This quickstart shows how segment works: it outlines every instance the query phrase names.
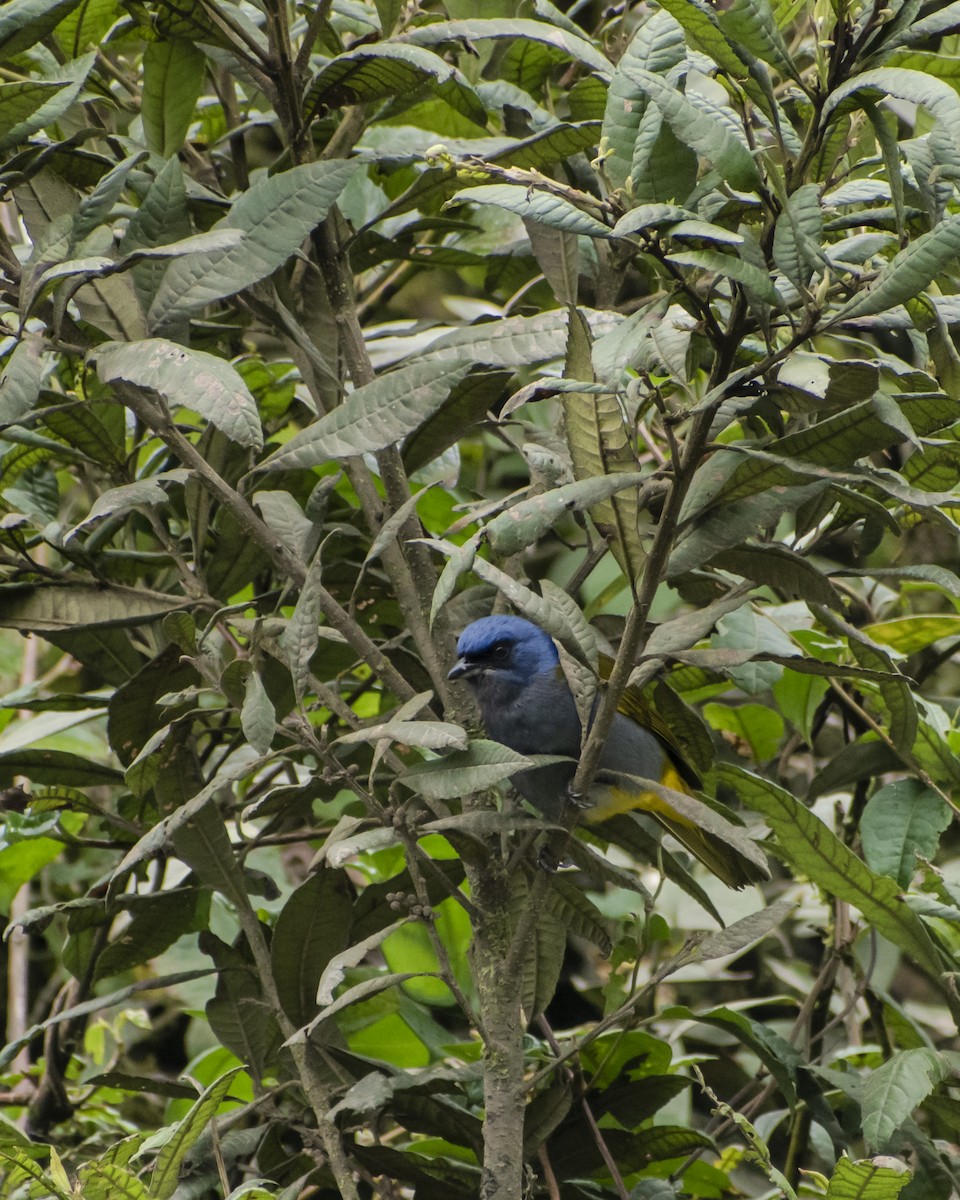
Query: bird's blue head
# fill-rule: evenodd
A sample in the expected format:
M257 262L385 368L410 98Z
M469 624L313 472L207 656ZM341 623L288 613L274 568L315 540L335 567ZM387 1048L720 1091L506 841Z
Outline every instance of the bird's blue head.
M482 699L496 694L503 698L517 694L538 675L554 672L559 662L557 650L549 635L534 623L519 617L496 615L475 620L461 634L457 645L458 659L447 678L467 681Z

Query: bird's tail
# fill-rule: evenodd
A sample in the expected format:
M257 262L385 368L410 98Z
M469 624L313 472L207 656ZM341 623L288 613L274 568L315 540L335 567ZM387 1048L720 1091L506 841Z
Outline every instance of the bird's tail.
M683 790L683 782L672 766L668 766L662 782L611 771L599 771L595 785L598 796L585 817L592 825L627 810L647 812L704 866L730 887L739 888L769 878L769 871L764 854L742 827L733 824L709 806Z

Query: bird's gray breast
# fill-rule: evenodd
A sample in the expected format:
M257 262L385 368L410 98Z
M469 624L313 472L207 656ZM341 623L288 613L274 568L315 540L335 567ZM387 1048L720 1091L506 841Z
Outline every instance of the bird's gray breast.
M501 697L499 703L482 702L485 729L490 737L522 754L556 754L578 760L581 747L581 725L574 700L565 680L551 675L538 676L512 698ZM601 755L599 769L656 779L661 777L665 754L655 736L628 717L617 714ZM518 773L510 780L525 799L552 818L557 818L575 771L576 762L547 765Z

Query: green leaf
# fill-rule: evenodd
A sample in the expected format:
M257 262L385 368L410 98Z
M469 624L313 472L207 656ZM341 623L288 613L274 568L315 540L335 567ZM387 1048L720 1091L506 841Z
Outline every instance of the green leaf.
M487 126L486 109L464 75L437 54L415 45L382 42L374 45L365 45L335 57L325 64L310 84L304 102L304 110L309 116L320 106L328 108L369 102L395 96L407 96L428 87L458 113L482 128Z
M926 107L949 135L955 147L960 148L960 98L949 84L921 72L897 68L882 68L855 74L830 93L821 113L821 125L824 130L852 105L859 105L875 99L878 93L882 96L890 96Z
M595 396L588 393L567 393L562 398L565 434L577 481L593 479L630 470L635 462L618 400L612 395ZM638 494L627 491L596 502L590 507L590 515L601 534L607 538L613 554L632 588L640 577L647 556L638 527L639 517ZM594 376L591 351L591 334L588 322L582 310L570 309L564 375L592 383Z
M820 190L818 184L803 184L789 196L776 222L773 245L774 262L798 291L808 286L812 276L819 276L823 269L820 247L823 239L823 220L820 204ZM784 374L781 367L780 378Z
M79 4L81 0L18 0L18 4L5 7L0 14L0 56L6 61L40 42Z
M289 896L277 919L271 943L271 955L278 994L287 1016L298 1028L310 1021L317 1013L317 986L323 971L332 958L344 950L350 930L354 900L353 890L343 872L321 867Z
M508 557L531 545L545 534L567 513L598 507L616 493L641 483L643 477L637 472L621 473L582 479L539 494L509 507L483 528L483 538L498 556Z
M150 326L158 333L196 313L213 301L228 297L273 273L297 251L306 236L322 221L344 186L359 168L359 162L331 160L301 165L281 173L261 178L238 197L230 212L214 229L240 230L245 236L241 244L176 260L168 268L149 313Z
M177 811L175 820L169 820L165 831L162 824L151 831L155 836L160 832L168 832L178 856L191 867L203 883L219 892L240 909L249 905L244 878L217 804L207 793L222 789L222 783L219 789L208 786ZM114 873L118 876L122 874L134 854L132 850Z
M375 743L381 740L388 740L405 745L437 750L446 750L450 749L465 750L467 746L467 736L463 728L450 722L433 721L392 720L382 724L367 726L339 737L335 744Z
M703 270L728 278L741 285L748 296L757 301L777 307L783 307L783 300L771 281L769 273L739 258L713 250L693 250L689 251L673 251L665 257L674 265Z
M97 498L86 517L64 535L64 542L68 541L81 530L106 517L140 507L147 507L166 503L168 498L161 482L183 483L187 473L183 471L173 471L106 490Z
M635 67L663 76L685 59L686 50L681 27L672 16L661 10L655 10L636 32L620 59L611 80L601 134L601 146L605 152L603 168L615 188L623 188L633 174L638 131L648 102L646 93L631 79L628 68Z
M440 21L418 27L405 33L396 40L402 44L433 46L451 42L466 44L476 41L490 39L496 40L507 39L512 42L527 40L543 44L587 65L603 77L609 76L611 69L609 61L588 41L550 23L526 19L475 18L467 20Z
M177 1188L181 1166L189 1151L216 1116L217 1111L228 1093L233 1080L244 1069L241 1065L230 1070L205 1089L187 1114L178 1124L172 1136L160 1149L150 1180L150 1195L158 1200L168 1200Z
M69 751L25 747L0 752L0 785L11 786L16 775L23 775L36 784L62 784L73 787L84 787L119 783L123 777L116 768L89 760Z
M756 191L762 186L760 173L750 151L717 119L697 106L662 78L649 71L631 66L627 68L628 77L655 102L677 136L715 167L729 184L740 191Z
M490 204L516 214L525 220L535 222L563 232L601 238L609 238L612 232L607 225L577 206L568 199L550 192L519 184L484 184L461 189L448 201L448 205L465 203Z
M139 1178L124 1167L113 1163L91 1162L85 1164L78 1170L78 1179L85 1200L151 1200L146 1186ZM191 1088L190 1095L194 1094Z
M860 832L864 856L871 869L879 874L890 876L904 889L909 887L918 869L917 855L931 861L939 847L940 835L951 825L952 810L940 796L916 779L901 779L880 788L869 800L860 821Z
M319 588L321 583L322 565L321 554L318 550L309 566L293 613L281 637L280 644L286 655L293 680L297 703L302 703L309 681L310 661L319 643L318 629L321 613Z
M383 375L352 393L342 404L293 437L289 442L259 465L258 470L285 470L318 466L333 458L360 454L384 449L416 430L445 403L453 387L463 379L472 364L462 359L415 362Z
M244 698L241 710L241 727L247 740L259 754L266 754L270 749L276 729L276 714L272 703L256 670L251 670L246 680Z
M128 383L158 395L173 407L192 408L238 444L258 449L264 444L256 402L246 385L231 365L209 353L188 349L160 337L134 343L107 342L97 348L95 354L98 375L106 383Z
M855 906L880 933L906 953L939 984L942 968L934 945L920 920L907 906L894 879L876 874L851 852L818 817L782 788L727 764L718 764L718 778L730 786L746 806L764 816L774 833L783 854L792 868L806 875L826 892Z
M558 901L557 893L550 891L538 911L533 925L532 936L522 960L523 981L520 999L522 1014L528 1023L537 1015L544 1011L553 997L563 964L566 947L567 926L564 919L565 911ZM521 922L529 907L529 887L526 875L516 871L511 878L510 911L515 926Z
M478 739L471 742L466 750L453 752L441 758L418 764L408 769L401 777L402 783L431 800L459 799L475 791L488 789L519 771L533 765L531 759L519 754L496 742Z
M911 1181L913 1174L906 1164L888 1156L871 1160L852 1160L843 1155L838 1161L827 1188L826 1200L896 1200L903 1188Z
M838 322L883 312L911 300L926 289L932 281L949 263L960 255L960 216L949 216L928 232L914 239L882 269L870 287L855 294L836 314L834 319ZM960 99L949 89L954 97L960 110Z
M40 346L37 340L31 337L26 337L17 343L8 359L0 376L0 429L8 425L18 423L32 410L40 395L41 379Z
M749 749L751 756L758 761L764 761L773 757L778 751L784 732L783 720L777 712L760 704L732 705L706 704L702 712L712 727L729 736L729 740L736 746L743 745Z
M95 53L88 53L59 68L57 72L58 78L44 80L0 84L0 153L24 141L32 134L57 121L76 101L95 60Z
M945 638L955 638L960 636L960 615L918 615L901 617L893 620L866 625L861 629L864 635L874 641L886 646L903 655L911 655Z
M708 960L740 953L749 946L764 938L795 909L795 903L788 901L780 901L736 921L719 931L708 934L696 945L695 952L697 957Z
M745 58L731 43L721 28L717 15L705 5L693 0L667 0L663 7L681 24L690 44L713 60L721 69L736 79L743 79L749 74Z
M143 57L143 83L141 111L146 145L151 152L168 159L180 151L194 116L194 111L203 81L207 58L195 43L185 40L148 42Z
M718 565L724 570L773 588L780 594L790 599L802 599L824 604L837 610L842 609L842 602L836 590L824 574L809 561L784 546L770 544L759 547L742 547L727 551Z
M202 892L194 886L142 897L135 907L130 923L124 926L96 959L94 979L98 981L133 969L147 963L167 949L181 936L198 932L206 927L209 917L210 892Z
M943 1056L927 1048L916 1048L895 1053L889 1061L869 1072L862 1083L862 1124L864 1137L868 1147L877 1151L883 1151L892 1137L900 1132L913 1111L928 1097L936 1086L954 1072Z
M6 1174L7 1182L16 1185L31 1179L36 1185L43 1187L45 1193L55 1200L71 1200L71 1191L60 1187L56 1181L34 1160L26 1150L18 1146L0 1146L0 1162L5 1162L9 1168Z
M801 77L778 26L774 10L768 0L735 0L731 7L716 10L716 19L727 40L735 47L744 47L750 54L772 66L781 74L799 81Z

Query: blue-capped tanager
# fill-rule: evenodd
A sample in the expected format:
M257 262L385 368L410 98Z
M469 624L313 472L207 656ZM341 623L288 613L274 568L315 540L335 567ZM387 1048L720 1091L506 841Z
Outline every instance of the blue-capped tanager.
M487 735L521 754L562 755L576 761L580 756L582 727L575 701L561 667L557 649L551 637L536 624L516 616L496 615L475 620L462 632L457 645L458 659L448 678L468 682L477 700ZM765 873L715 834L699 827L688 815L681 814L661 795L629 784L624 775L655 781L667 788L687 794L700 783L666 724L633 688L625 691L599 761L598 779L611 772L618 774L616 783L597 783L591 792L585 819L592 824L635 809L648 813L728 886L739 887L765 877ZM517 773L510 779L520 794L542 813L557 817L575 772L575 761L544 765Z

